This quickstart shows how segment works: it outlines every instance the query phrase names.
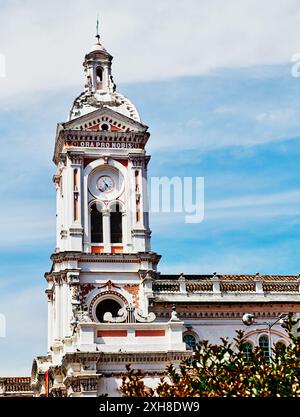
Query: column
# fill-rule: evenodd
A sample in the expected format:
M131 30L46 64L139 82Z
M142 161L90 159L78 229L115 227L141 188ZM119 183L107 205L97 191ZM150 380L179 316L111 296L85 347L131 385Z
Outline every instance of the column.
M59 329L60 315L59 296L59 286L56 282L55 284L54 291L54 303L53 307L54 309L53 314L53 318L54 336L54 340L58 340L59 338Z
M62 284L61 304L62 310L62 337L66 337L68 334L68 302L69 304L67 293L67 283L64 281Z
M111 251L111 240L110 221L110 211L108 210L104 210L102 211L103 219L103 234L104 252L106 253L110 253Z
M127 214L124 210L122 213L122 238L123 252L128 252L128 233L127 218Z
M47 344L48 348L47 347L48 352L50 351L50 347L53 341L53 318L54 320L53 313L53 301L52 290L48 289L46 291L48 302L48 340Z

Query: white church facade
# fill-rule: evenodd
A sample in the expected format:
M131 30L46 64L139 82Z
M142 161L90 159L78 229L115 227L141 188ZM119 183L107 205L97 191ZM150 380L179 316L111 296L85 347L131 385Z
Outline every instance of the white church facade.
M233 338L237 329L245 329L241 319L245 313L253 313L262 326L246 329L246 350L259 344L267 350L275 343L288 343L288 337L279 323L270 328L262 323L276 320L281 313L300 312L300 281L298 276L224 275L213 273L209 275L162 275L159 271L160 256L151 250L147 185L147 169L150 158L145 149L150 136L147 125L143 124L136 108L128 99L118 92L111 73L112 57L101 44L99 35L96 42L84 59L85 89L73 103L68 122L58 123L53 160L57 168L53 179L56 189L56 248L51 257L53 267L46 273L48 309L48 351L46 355L36 357L33 362L31 382L35 396L55 395L64 396L96 396L107 393L112 396L121 395L118 388L126 371L127 364L145 371L145 384L153 387L164 374L167 364L177 364L192 354L192 348L198 340L205 339L218 343L221 337Z

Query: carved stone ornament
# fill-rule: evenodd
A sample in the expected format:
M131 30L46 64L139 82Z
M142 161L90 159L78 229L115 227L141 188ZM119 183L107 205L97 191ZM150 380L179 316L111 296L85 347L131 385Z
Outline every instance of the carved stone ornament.
M91 320L89 316L88 311L83 309L81 309L77 311L77 318L79 322L90 322Z
M173 322L180 321L180 319L178 317L176 309L176 305L174 304L172 307L172 311L170 321Z
M77 325L80 322L90 322L91 320L88 311L87 306L84 306L80 304L73 304L73 315L74 319L71 324L73 327L74 332L76 331Z
M113 317L111 312L107 312L105 313L103 318L105 322L114 323L119 323L123 322L132 323L138 322L149 323L154 321L156 317L154 313L152 312L145 316L142 311L137 309L132 305L127 305L127 306L120 309L117 314L117 317Z
M127 315L128 317L128 313L126 308L122 308L118 311L117 316L118 317L113 317L111 312L106 312L103 317L104 322L115 323L120 323L126 321Z
M153 312L151 312L146 316L142 314L144 313L140 310L135 309L134 314L134 316L137 322L141 322L148 323L153 322L155 320L156 316Z
M68 276L70 285L75 285L80 283L79 276L80 275L77 275L73 274Z

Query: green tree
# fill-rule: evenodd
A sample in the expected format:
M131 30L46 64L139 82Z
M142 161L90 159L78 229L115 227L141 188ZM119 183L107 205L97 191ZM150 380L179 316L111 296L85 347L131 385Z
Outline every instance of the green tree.
M285 322L285 327L292 342L287 346L275 346L272 350L272 355L270 359L264 356L262 348L256 347L248 358L243 351L245 340L243 331L238 331L235 339L231 343L225 339L221 339L221 344L217 345L204 341L198 343L191 358L182 362L177 370L173 365L167 367L166 377L161 379L155 390L146 387L143 380L143 372L134 370L128 365L128 374L123 379L121 390L124 396L137 397L151 397L155 396L163 397L300 397L300 338L295 333L295 323L290 315L289 320Z

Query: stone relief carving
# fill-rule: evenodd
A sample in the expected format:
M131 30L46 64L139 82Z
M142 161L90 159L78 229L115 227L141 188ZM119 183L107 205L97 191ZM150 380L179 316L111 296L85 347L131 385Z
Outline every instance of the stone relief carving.
M124 322L131 323L140 322L145 323L149 323L154 321L156 317L154 313L150 312L148 315L144 315L142 311L138 309L137 309L132 305L127 305L127 306L123 308L118 311L117 317L113 317L111 312L106 312L104 315L104 320L105 322L114 323L119 323Z
M149 323L154 321L156 317L154 313L152 312L151 312L146 316L142 314L144 313L140 310L135 309L134 314L134 316L137 322L144 322Z
M111 312L106 312L103 317L104 322L115 323L120 323L126 321L128 314L127 309L125 308L123 308L119 310L116 317L113 317Z

